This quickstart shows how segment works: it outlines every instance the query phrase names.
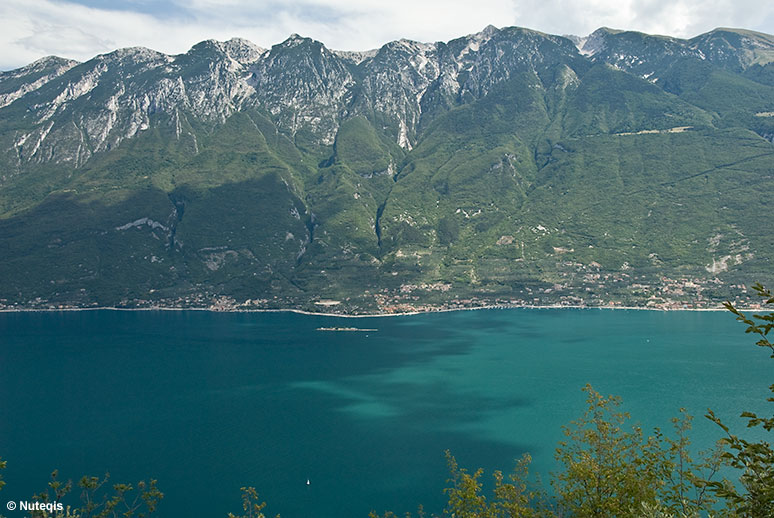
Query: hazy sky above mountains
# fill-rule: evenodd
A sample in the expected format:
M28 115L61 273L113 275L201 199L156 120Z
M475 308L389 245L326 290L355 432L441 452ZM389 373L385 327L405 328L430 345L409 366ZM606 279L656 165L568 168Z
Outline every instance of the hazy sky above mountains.
M428 41L444 41L479 31L489 24L499 27L518 25L549 33L586 35L601 26L683 37L691 37L720 26L745 28L774 34L774 3L756 0L312 0L1 0L0 5L0 70L16 68L49 54L80 60L121 47L143 46L171 54L184 52L197 42L212 38L222 40L240 36L267 48L286 39L293 32L322 41L330 48L344 50L367 50L400 38Z

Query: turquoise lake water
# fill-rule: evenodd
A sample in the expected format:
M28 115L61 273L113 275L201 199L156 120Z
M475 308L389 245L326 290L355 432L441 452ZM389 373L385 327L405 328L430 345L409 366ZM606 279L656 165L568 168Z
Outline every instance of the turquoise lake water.
M255 486L266 503L265 515L287 518L365 518L370 510L414 511L420 502L430 511L441 511L446 473L444 450L450 449L464 467L509 470L524 451L532 453L535 469L546 475L554 466L553 453L563 425L581 415L585 404L581 387L590 382L601 393L622 395L625 409L646 428L666 427L682 406L696 416L693 437L698 446L708 446L721 436L716 426L701 417L708 407L742 431L739 410L767 411L767 386L774 381L774 363L730 313L515 309L442 313L397 317L349 319L281 313L214 313L197 311L0 313L0 457L8 461L0 501L25 499L44 489L53 468L65 479L110 472L112 481L130 482L155 477L165 495L159 517L221 517L241 511L239 487ZM355 326L379 329L369 333L316 331L321 326Z

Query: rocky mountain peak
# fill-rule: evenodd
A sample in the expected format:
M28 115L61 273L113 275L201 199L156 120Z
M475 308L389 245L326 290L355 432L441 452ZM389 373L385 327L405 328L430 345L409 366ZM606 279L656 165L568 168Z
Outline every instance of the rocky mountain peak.
M490 37L500 30L500 29L495 26L491 24L489 24L479 33L487 37Z
M27 94L37 90L52 80L60 76L79 64L79 62L55 56L47 56L19 69L0 73L0 108L4 107Z
M95 58L102 60L133 60L137 62L147 62L161 60L168 60L169 56L158 51L140 46L131 47L121 48L111 52L99 55Z
M230 58L244 65L252 64L262 57L268 51L243 38L233 38L221 44L224 51Z
M605 26L596 30L584 38L581 38L581 42L577 43L580 53L586 56L593 56L605 48L606 37L614 32Z
M286 47L290 48L314 41L310 38L302 36L296 33L292 33L288 38L279 44L274 46Z
M46 56L18 69L0 73L0 77L5 76L21 77L30 73L51 69L68 69L80 63L74 60L51 55L53 56Z
M774 36L748 30L728 28L717 28L709 32L688 40L686 44L700 52L709 60L737 70L743 70L754 64L763 65L774 62Z

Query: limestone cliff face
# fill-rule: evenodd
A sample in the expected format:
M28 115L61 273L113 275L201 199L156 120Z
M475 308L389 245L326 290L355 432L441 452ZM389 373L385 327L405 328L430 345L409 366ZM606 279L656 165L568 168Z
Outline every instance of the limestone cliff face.
M26 67L0 75L0 115L7 122L0 136L8 144L4 150L8 163L19 169L26 163L52 162L83 166L95 152L112 149L156 125L173 127L176 138L189 138L196 144L196 123L217 124L248 106L267 110L279 127L294 136L299 130L309 131L320 144L331 145L342 121L357 115L379 115L392 139L406 151L415 146L425 113L435 114L451 106L483 97L494 85L528 69L537 70L556 61L578 62L580 56L569 40L520 29L498 30L491 26L481 32L446 43L427 44L404 40L389 43L375 51L360 53L332 52L320 42L294 35L267 51L238 38L225 42L203 41L183 55L169 56L144 48L121 49L80 64L58 58L46 58Z
M569 39L519 28L497 29L489 25L484 31L444 43L428 44L404 40L388 43L377 50L360 53L331 51L319 42L295 35L266 51L242 39L200 42L184 55L169 56L144 48L121 49L80 64L55 57L45 58L23 68L0 74L0 116L6 122L0 132L7 163L20 170L24 163L56 162L82 166L96 152L112 149L156 125L171 125L177 138L189 138L196 144L196 123L217 124L248 106L267 110L280 128L294 135L304 129L323 145L332 145L341 122L355 115L378 116L391 138L406 151L415 146L423 127L438 114L453 106L483 98L496 85L520 75L533 74L541 83L534 88L552 87L556 67L561 65L577 76L594 62L604 62L655 83L680 58L707 60L738 70L768 61L774 53L774 38L749 31L717 30L689 40L602 29L574 43Z

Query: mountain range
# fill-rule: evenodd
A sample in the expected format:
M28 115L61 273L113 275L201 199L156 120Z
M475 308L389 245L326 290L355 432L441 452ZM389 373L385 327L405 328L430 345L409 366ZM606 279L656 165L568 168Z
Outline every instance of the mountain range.
M82 63L51 56L0 75L0 308L135 307L288 308L345 313L388 312L494 305L607 305L707 307L745 294L745 285L773 280L774 241L768 221L774 189L774 36L740 29L717 29L688 40L602 28L585 37L549 35L521 27L489 28L445 43L398 40L364 53L329 50L323 43L296 35L266 50L241 39L202 42L175 57L141 47L120 49Z

